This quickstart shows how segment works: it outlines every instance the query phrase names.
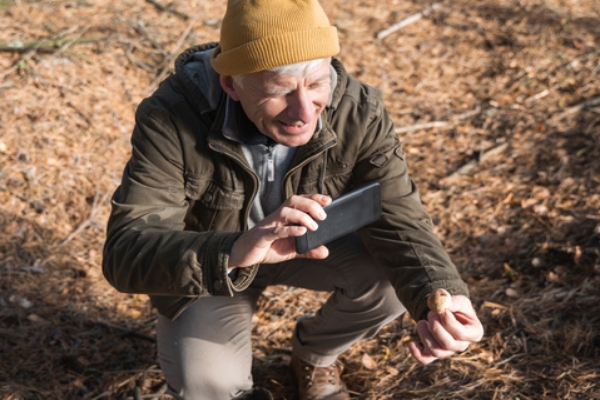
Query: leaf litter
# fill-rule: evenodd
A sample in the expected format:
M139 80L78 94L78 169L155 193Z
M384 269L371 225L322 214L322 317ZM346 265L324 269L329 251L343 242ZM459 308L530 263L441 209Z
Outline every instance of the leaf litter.
M492 0L427 3L394 0L350 2L323 0L323 5L339 31L342 49L339 57L354 76L380 89L405 150L409 166L438 234L471 289L471 296L486 330L483 340L459 355L423 367L411 359L406 343L415 338L414 321L407 315L385 327L376 337L357 344L340 357L353 399L600 399L600 362L600 12L594 0ZM84 399L169 398L157 361L154 334L155 315L145 296L118 294L101 277L101 255L110 200L130 151L129 139L136 105L172 70L172 58L187 46L217 40L225 2L95 1L30 1L0 2L1 47L10 43L33 44L28 48L0 52L0 314L0 397L4 399ZM254 380L282 399L293 399L293 388L286 370L290 360L290 339L297 317L317 310L328 295L287 287L272 287L260 299L253 330ZM428 9L427 13L378 40L376 34Z

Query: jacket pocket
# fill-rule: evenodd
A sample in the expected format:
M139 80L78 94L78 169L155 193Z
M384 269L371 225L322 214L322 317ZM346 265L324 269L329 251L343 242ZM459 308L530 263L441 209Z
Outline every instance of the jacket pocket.
M244 204L244 194L241 192L237 192L228 187L220 185L211 180L205 180L194 177L187 177L185 191L190 203L185 222L188 230L204 231L219 230L239 230L240 213Z

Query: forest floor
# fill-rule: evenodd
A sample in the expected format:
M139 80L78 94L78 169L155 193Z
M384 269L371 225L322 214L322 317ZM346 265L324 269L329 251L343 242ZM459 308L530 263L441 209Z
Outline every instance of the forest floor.
M470 289L473 301L486 330L483 340L457 356L423 367L411 358L406 344L414 335L414 322L409 315L387 326L374 338L357 344L342 356L344 376L355 399L600 399L600 9L596 0L448 0L438 3L428 14L394 31L385 30L433 5L426 2L391 0L323 0L322 4L339 31L342 49L338 57L355 77L380 89L407 155L408 164L439 235ZM217 40L226 1L106 0L0 0L0 176L0 399L132 399L137 386L145 398L163 398L164 380L157 364L154 330L156 314L144 296L117 293L101 276L101 255L111 198L129 154L135 107L172 71L174 57L191 45ZM253 329L254 382L271 390L279 400L294 398L288 371L291 332L297 317L318 308L328 295L285 287L272 287L261 298Z

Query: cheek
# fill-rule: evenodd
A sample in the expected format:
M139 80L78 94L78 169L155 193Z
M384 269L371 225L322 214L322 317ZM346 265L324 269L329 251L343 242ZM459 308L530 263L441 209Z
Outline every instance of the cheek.
M270 101L263 104L257 105L257 110L263 119L268 119L270 120L275 118L279 115L286 110L286 106L283 102L277 101Z
M329 92L325 93L318 93L314 96L312 101L315 106L320 110L321 110L326 106L329 99Z

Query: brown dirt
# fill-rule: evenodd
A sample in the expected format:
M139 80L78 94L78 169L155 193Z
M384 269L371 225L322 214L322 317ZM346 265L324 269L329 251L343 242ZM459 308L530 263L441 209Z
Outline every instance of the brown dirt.
M414 323L408 316L386 327L378 337L356 345L343 356L345 375L355 399L600 399L600 10L596 0L446 0L433 13L380 40L375 34L428 6L411 0L358 1L322 0L332 22L339 28L342 45L341 59L355 76L381 89L408 156L409 165L440 236L472 291L472 298L487 331L483 340L461 355L423 367L410 358L406 343L414 334ZM57 47L0 52L0 397L4 399L130 399L137 385L148 395L164 389L153 340L155 315L144 296L118 294L101 278L101 252L110 196L118 184L128 153L135 106L169 73L174 56L189 45L216 40L225 1L173 1L170 6L191 18L160 10L147 1L68 0L64 1L0 0L0 42L62 40ZM286 373L293 322L298 316L317 307L327 296L278 286L262 296L254 330L255 380L283 399L292 399L291 383ZM414 129L415 125L435 122L437 127Z

